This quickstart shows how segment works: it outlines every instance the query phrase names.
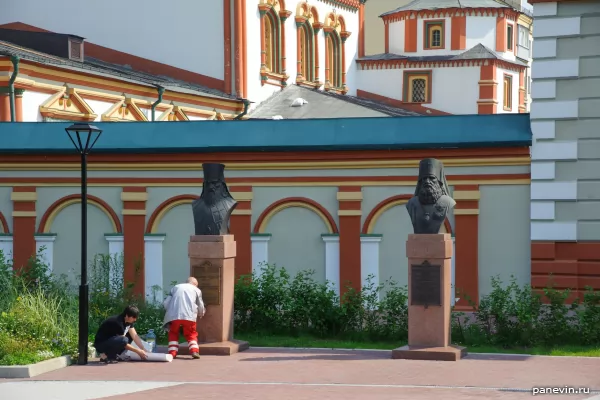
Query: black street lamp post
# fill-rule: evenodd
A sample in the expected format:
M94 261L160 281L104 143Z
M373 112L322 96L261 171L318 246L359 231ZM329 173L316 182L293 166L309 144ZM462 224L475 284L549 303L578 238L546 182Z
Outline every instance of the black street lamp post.
M79 290L79 321L78 344L78 365L83 365L87 364L88 354L88 343L89 329L88 325L89 303L89 292L87 270L87 156L103 131L92 125L84 123L76 123L65 129L71 141L81 156L81 265L81 280Z

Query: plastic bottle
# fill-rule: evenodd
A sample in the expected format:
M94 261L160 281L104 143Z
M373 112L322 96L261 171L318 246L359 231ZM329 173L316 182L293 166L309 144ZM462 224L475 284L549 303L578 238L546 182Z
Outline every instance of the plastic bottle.
M151 347L150 352L154 353L155 351L156 353L156 336L153 329L149 329L148 333L146 335L146 342L148 342Z

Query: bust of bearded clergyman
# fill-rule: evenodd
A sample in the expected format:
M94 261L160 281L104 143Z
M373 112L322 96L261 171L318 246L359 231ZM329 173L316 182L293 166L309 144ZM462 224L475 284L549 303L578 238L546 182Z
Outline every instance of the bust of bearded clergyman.
M443 162L430 158L421 161L419 165L419 170L418 181L414 197L410 199L406 206L411 219L415 234L435 234L439 233L447 215L448 211L454 207L456 203L449 195L449 191L443 169Z
M203 189L200 197L192 202L193 213L195 228L195 235L225 235L229 233L229 220L231 215L237 204L230 194L226 185L224 175L224 165L215 163L203 163L204 178L203 183Z

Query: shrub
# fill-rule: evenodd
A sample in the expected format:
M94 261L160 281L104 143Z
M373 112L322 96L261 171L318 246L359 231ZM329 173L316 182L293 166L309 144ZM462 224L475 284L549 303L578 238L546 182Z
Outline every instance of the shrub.
M582 344L600 344L600 292L594 292L591 287L586 287L582 301L577 303L579 306L576 311L579 329L578 336Z
M396 282L387 281L383 284L375 285L371 276L360 290L348 288L340 300L329 282L319 283L314 280L314 271L302 271L293 278L282 268L263 264L261 273L241 277L235 287L235 308L234 319L236 332L291 335L310 334L320 337L357 340L406 341L408 334L408 293L406 287L399 287ZM494 345L508 347L552 346L574 344L600 344L600 293L588 288L581 300L567 306L566 301L570 294L570 290L558 290L550 286L538 293L528 285L519 286L513 276L506 285L496 275L491 282L492 290L476 304L466 294L462 294L474 308L474 313L453 312L452 327L453 342L471 346L484 345Z
M301 271L292 279L286 270L272 265L262 265L260 273L241 277L235 286L234 317L236 332L297 335L307 333L322 337L341 337L361 339L401 339L406 335L407 321L406 288L400 288L393 282L375 286L372 282L373 277L369 277L367 284L360 292L348 287L341 299L335 292L331 282L317 283L313 277L315 271ZM386 287L387 291L380 302L381 294Z
M149 329L154 329L158 341L165 341L167 333L162 329L164 313L162 305L162 297L155 294L161 288L154 288L154 301L149 302L141 296L135 294L136 283L125 285L123 277L124 273L123 255L119 254L111 256L98 254L94 257L89 269L90 298L89 317L89 325L90 339L91 341L101 323L107 318L121 313L127 305L136 305L140 311L140 317L136 323L136 330L140 336L145 335Z
M66 276L57 276L51 273L39 254L33 257L25 268L15 270L0 251L0 309L4 310L0 314L0 365L27 364L62 355L78 356L78 312L79 302L77 288L69 282ZM92 342L99 325L106 317L120 313L128 303L137 305L142 313L136 328L140 335L144 335L148 329L154 329L158 340L164 339L167 334L161 329L164 312L160 302L146 302L144 298L134 294L135 283L124 286L122 256L97 255L90 264L89 337Z

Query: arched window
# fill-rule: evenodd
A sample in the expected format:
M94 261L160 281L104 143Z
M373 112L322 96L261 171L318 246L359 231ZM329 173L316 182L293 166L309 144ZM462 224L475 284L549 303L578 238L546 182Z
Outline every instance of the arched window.
M345 30L345 22L342 16L339 16L334 13L330 13L326 19L324 28L326 39L325 41L326 45L326 80L325 89L345 94L347 92L346 81L345 42L350 35L350 33Z
M296 12L297 40L297 76L296 83L314 88L320 87L319 76L318 47L318 33L324 24L318 23L318 13L315 7L309 6L306 2L298 3Z
M299 75L301 75L303 79L310 82L314 81L314 35L312 27L309 24L305 23L300 28L300 49L299 53L300 57L300 68Z
M282 69L281 66L281 58L280 54L281 44L281 24L279 16L273 12L273 8L262 17L264 28L264 60L263 64L267 71L273 73L280 74Z
M264 64L267 70L268 71L277 72L277 63L273 62L276 60L275 50L277 41L275 39L274 26L273 28L272 18L266 17L264 22L265 28L264 36L265 46L264 52L265 56L265 60Z
M329 77L329 83L334 88L341 88L343 84L342 81L342 62L341 39L336 31L332 31L327 36L328 63Z
M283 84L287 79L285 68L284 46L285 36L284 23L291 13L284 10L283 0L274 1L272 0L261 0L259 5L261 36L260 38L261 50L261 66L260 71L262 84L268 83Z

